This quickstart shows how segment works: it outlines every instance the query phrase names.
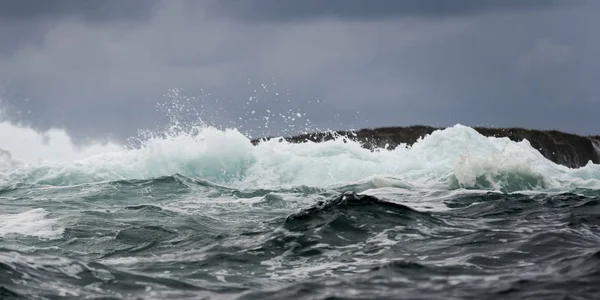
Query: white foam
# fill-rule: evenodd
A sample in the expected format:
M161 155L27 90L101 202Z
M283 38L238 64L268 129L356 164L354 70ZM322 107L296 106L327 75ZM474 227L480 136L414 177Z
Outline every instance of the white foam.
M0 215L0 236L5 236L15 234L30 236L34 236L51 239L60 237L65 229L59 228L56 223L56 219L48 219L49 212L42 208L37 208L16 214Z
M123 150L123 147L112 143L97 143L82 147L75 147L70 137L63 129L53 129L43 132L39 132L25 126L18 126L5 121L0 121L0 157L0 161L8 159L6 157L8 153L13 160L32 162L46 161L71 162L98 154Z
M482 188L494 190L520 188L514 184L519 182L521 188L542 190L556 188L574 188L584 179L588 188L600 188L600 166L591 164L579 169L572 169L553 163L545 158L526 141L516 143L506 138L483 137L473 129L462 125L457 125L448 129L437 131L417 142L411 147L400 146L392 150L371 151L364 149L357 143L338 140L319 143L305 143L301 144L281 143L273 140L257 146L257 160L248 171L244 184L262 186L298 185L325 186L350 184L367 180L370 187L383 187L387 186L414 189Z
M385 187L395 187L408 189L451 190L464 188L490 190L535 190L539 191L568 190L577 188L600 189L600 165L589 164L579 169L572 169L553 163L545 158L526 141L514 142L506 138L484 137L473 129L462 125L455 126L437 131L417 142L411 147L400 146L395 149L372 151L363 148L359 143L340 139L318 143L308 142L297 144L279 141L275 139L253 146L250 140L235 129L221 130L211 127L195 127L187 131L180 130L146 139L140 149L118 150L110 148L100 148L104 153L69 162L58 159L23 163L5 162L5 171L0 170L0 184L31 183L61 185L124 179L144 179L171 175L178 173L188 177L205 179L213 182L238 188L282 188L301 185L327 188L345 185L358 185L362 190Z

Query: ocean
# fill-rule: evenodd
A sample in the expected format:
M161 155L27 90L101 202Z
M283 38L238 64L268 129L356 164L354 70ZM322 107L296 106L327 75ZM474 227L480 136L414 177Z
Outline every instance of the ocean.
M471 127L457 125L431 133L410 146L400 145L395 148L367 149L347 137L327 141L294 143L273 139L256 144L236 129L223 130L208 126L149 137L138 148L102 143L81 150L72 146L66 132L51 131L42 142L38 133L0 122L0 135L4 134L0 155L0 299L600 299L600 165L591 163L579 168L570 168L548 160L528 142L483 136Z

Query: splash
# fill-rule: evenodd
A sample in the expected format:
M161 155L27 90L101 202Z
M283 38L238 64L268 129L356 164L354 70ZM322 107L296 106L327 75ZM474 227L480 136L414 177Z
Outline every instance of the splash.
M38 132L30 128L16 125L0 120L0 187L21 184L40 184L61 186L119 180L147 179L178 174L194 179L206 180L239 189L275 189L305 186L324 188L352 188L356 191L389 187L416 190L441 190L474 189L502 191L569 191L579 189L600 189L600 165L589 164L579 169L572 169L553 163L544 157L526 141L514 142L506 138L485 137L470 127L459 125L436 131L410 146L400 145L394 149L383 148L373 151L366 149L358 142L343 137L320 143L308 142L296 144L274 139L253 145L246 132L240 132L242 125L225 128L213 124L219 115L206 100L209 94L203 94L200 99L185 96L181 90L173 89L167 96L169 103L158 104L158 108L169 118L169 125L161 129L141 131L127 146L110 143L98 143L76 148L67 133L60 129ZM257 120L255 110L250 110L265 93L280 94L266 85L262 85L263 95L255 91L246 104L246 120ZM303 121L309 131L309 120L302 112L289 109L286 115L278 114L289 126ZM267 109L266 129L273 123L276 113Z
M276 81L269 84L262 83L256 87L249 79L248 84L250 96L246 99L237 99L240 111L226 111L222 108L227 101L231 107L232 102L203 90L196 96L189 96L185 90L178 88L170 89L164 96L166 101L157 103L157 110L168 118L168 123L166 127L148 131L143 131L142 135L154 135L179 129L189 130L196 127L209 126L223 130L227 128L235 128L246 136L254 138L283 135L287 136L324 130L314 125L309 117L300 107L294 105L290 98L291 94L289 91L279 91ZM312 106L321 105L321 100L307 100L306 102Z
M514 142L506 138L484 137L468 126L456 125L449 128L437 131L421 139L411 147L401 145L394 149L380 149L370 151L357 142L342 138L320 143L308 142L297 144L272 139L254 146L247 137L235 129L222 130L209 126L196 126L189 130L168 132L145 139L139 149L124 149L98 154L72 162L46 161L16 165L0 174L0 183L5 186L20 183L58 185L67 185L117 180L146 179L177 174L196 179L200 179L240 189L276 189L303 185L328 188L358 186L360 190L387 187L398 187L408 189L433 189L437 190L472 189L511 191L567 191L579 188L600 189L600 165L591 164L579 169L572 169L553 163L545 158L526 141Z
M109 152L120 151L124 149L122 146L112 143L96 143L86 146L79 147L75 146L71 138L64 129L51 129L44 132L40 132L28 127L16 125L2 120L0 112L0 169L15 165L21 162L27 162L32 163L44 161L63 162L65 163L72 162L95 155Z

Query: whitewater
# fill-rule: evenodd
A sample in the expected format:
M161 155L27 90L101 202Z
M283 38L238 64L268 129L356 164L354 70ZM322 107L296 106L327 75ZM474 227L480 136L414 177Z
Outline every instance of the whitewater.
M110 142L76 146L66 132L60 129L41 132L4 121L0 125L0 298L5 299L366 299L402 298L407 299L572 299L592 299L600 295L600 165L591 162L580 168L569 168L548 160L528 142L483 136L470 127L458 124L423 137L415 143L394 148L368 149L348 136L322 142L291 143L277 138L254 143L237 129L220 129L206 125L172 128L143 138L137 147Z
M512 191L528 190L541 191L572 191L577 188L600 189L600 166L590 163L583 168L572 169L553 163L545 158L525 140L515 143L506 138L484 137L470 127L459 125L435 132L411 146L402 145L394 149L365 149L357 142L340 138L332 141L295 143L271 139L254 146L248 138L235 129L220 130L209 126L186 131L179 130L143 141L139 150L111 143L75 147L70 138L62 129L41 133L5 122L0 124L1 139L10 143L3 145L0 163L2 174L0 183L4 186L19 184L70 185L119 180L148 179L176 174L242 189L260 189L287 188L304 185L323 188L356 184L370 184L374 187L399 187L411 189L453 190L458 188Z

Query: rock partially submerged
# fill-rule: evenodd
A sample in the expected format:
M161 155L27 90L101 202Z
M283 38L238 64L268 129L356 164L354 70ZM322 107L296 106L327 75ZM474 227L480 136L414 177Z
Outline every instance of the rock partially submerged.
M561 132L555 130L547 131L518 128L495 128L475 127L474 129L484 136L493 137L506 137L517 142L527 139L534 148L539 150L541 154L553 162L573 168L582 167L590 161L596 164L600 163L600 136L583 136ZM357 131L341 131L313 133L284 138L286 141L296 143L308 141L319 142L330 140L342 136L358 141L366 148L371 149L388 147L392 149L401 144L412 145L420 138L430 134L436 130L444 129L426 126L411 126L407 127L386 127L371 129L364 129ZM254 145L261 140L253 140Z

